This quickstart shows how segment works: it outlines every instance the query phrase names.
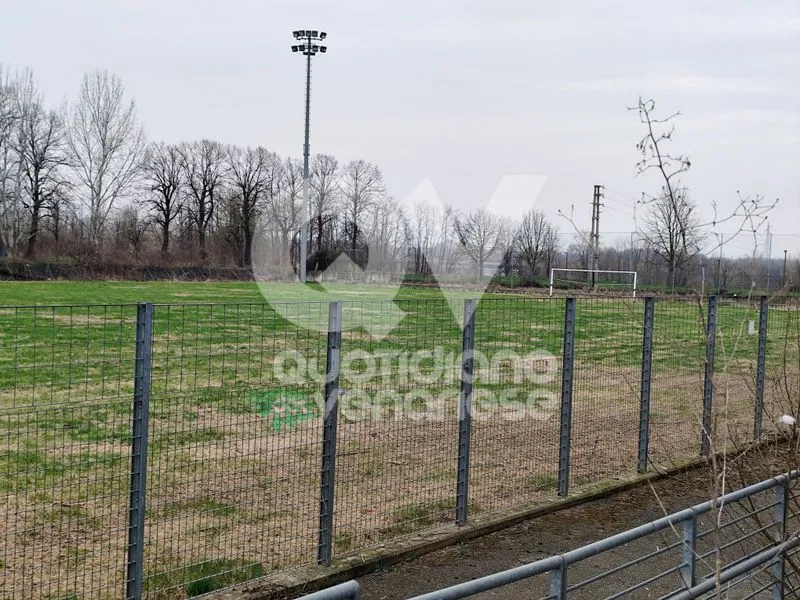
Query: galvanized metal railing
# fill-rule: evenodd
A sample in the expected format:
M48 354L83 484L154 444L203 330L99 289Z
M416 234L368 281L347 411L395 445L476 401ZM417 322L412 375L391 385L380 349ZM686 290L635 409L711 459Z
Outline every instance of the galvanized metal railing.
M800 531L787 534L787 519L800 516L792 514L789 508L791 487L800 477L800 471L794 471L724 495L713 502L702 503L562 554L414 597L409 600L458 600L544 575L549 575L549 593L541 600L566 600L575 597L575 593L630 569L674 552L679 552L680 561L647 576L640 575L638 582L622 589L606 586L602 596L610 600L627 596L647 587L651 593L658 589L654 584L672 575L680 578L680 585L667 590L660 596L661 600L688 600L702 597L722 585L728 591L749 582L752 588L738 592L737 597L746 600L762 597L766 592L775 600L787 597L798 591L787 586L784 574L784 557L800 544ZM666 530L674 531L676 540L570 585L568 579L569 568L589 559ZM355 581L304 597L308 600L358 599L358 585ZM719 569L700 575L700 565L711 562L709 558L721 556L734 547L742 551L743 555L727 558ZM708 516L714 517L711 526L700 532L701 519ZM701 543L704 539L712 542L705 551Z
M360 587L358 583L354 581L350 581L313 593L304 596L298 600L360 600Z
M680 574L682 586L661 596L665 600L698 598L721 584L733 584L759 567L772 565L769 581L741 598L756 598L759 593L771 589L773 599L784 598L783 558L788 551L800 545L800 534L787 536L786 531L790 486L800 475L800 471L794 471L721 496L717 501L700 504L560 555L552 557L415 597L409 600L455 600L469 597L482 592L498 589L513 583L550 573L549 594L542 600L568 600L570 594L630 568L680 548L683 560L607 597L624 597L676 572ZM568 584L568 568L592 557L670 528L678 534L676 541L573 584ZM698 577L698 564L711 555L725 550L736 544L745 544L758 536L767 541L755 550L724 565L718 574L715 570L703 577ZM741 503L749 504L743 513L698 535L698 521L703 515ZM700 539L734 526L740 534L733 539L713 546L709 552L702 553L697 545ZM757 507L751 500L772 490L776 493L774 501ZM764 524L762 514L774 508L774 518ZM746 528L748 522L758 526Z

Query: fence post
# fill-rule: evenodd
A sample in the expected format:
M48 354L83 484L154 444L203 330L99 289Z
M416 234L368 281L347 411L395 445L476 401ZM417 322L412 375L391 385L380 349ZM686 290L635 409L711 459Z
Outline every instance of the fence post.
M702 426L701 455L708 456L711 445L711 428L713 397L713 381L715 354L716 329L718 298L717 296L709 296L708 301L708 314L706 334L706 352L703 399Z
M466 299L464 306L464 324L462 344L462 356L459 413L459 427L458 450L456 503L456 524L461 525L466 524L468 516L469 484L469 469L470 449L474 359L475 317L476 299Z
M566 600L567 596L567 565L562 555L559 566L551 571L550 576L550 594L548 597L549 600Z
M326 360L326 372L324 393L325 397L323 431L318 543L317 562L322 565L330 565L333 551L333 533L336 449L338 413L341 337L342 311L341 301L331 301L329 307Z
M756 376L756 400L754 424L754 439L760 439L762 432L762 425L764 405L766 348L769 304L768 306L768 296L762 296L760 302L758 342L757 367Z
M692 511L692 516L683 522L683 535L682 562L680 572L684 585L687 589L692 587L697 584L696 569L697 514Z
M644 473L647 468L649 437L650 401L651 384L652 350L654 318L654 297L645 297L644 313L643 340L640 394L640 409L638 455L637 468L638 473Z
M574 353L575 320L576 316L576 302L574 297L568 297L566 301L563 350L560 425L558 487L558 496L568 496L569 484L570 451L571 439L572 399Z
M777 543L782 544L786 538L786 526L790 478L784 478L779 486L775 488L776 502L776 525L778 530ZM772 576L773 580L772 593L773 600L783 600L784 596L784 571L785 553L783 551L775 557L772 567Z
M142 596L144 569L144 538L146 494L147 457L149 422L149 409L151 374L153 316L153 305L149 303L138 303L137 308L135 343L134 385L132 425L131 466L126 586L126 600L139 600Z

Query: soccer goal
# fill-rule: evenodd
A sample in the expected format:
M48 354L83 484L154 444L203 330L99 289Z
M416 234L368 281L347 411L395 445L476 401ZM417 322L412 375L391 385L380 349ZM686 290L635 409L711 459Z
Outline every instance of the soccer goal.
M550 272L549 293L552 297L554 289L559 284L569 289L571 288L593 286L598 289L631 289L633 298L636 298L637 284L637 271L602 270L559 268L552 268ZM562 273L563 277L558 277L556 273Z

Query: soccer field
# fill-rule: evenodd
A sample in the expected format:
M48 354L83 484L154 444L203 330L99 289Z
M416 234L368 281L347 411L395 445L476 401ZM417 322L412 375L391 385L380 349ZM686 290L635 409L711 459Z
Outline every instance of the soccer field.
M263 297L255 283L30 282L0 284L0 474L1 568L11 595L35 598L103 598L116 596L123 585L129 496L136 301L154 302L145 556L148 598L194 595L276 570L314 562L319 529L322 408L327 342L328 300L303 301L295 284L274 284ZM336 458L334 554L338 556L453 519L457 463L463 300L477 294L468 288L445 295L433 288L337 285L329 295L343 300L341 389ZM566 299L536 296L484 294L475 312L475 368L469 499L470 514L515 506L556 492ZM579 487L636 470L639 425L643 300L590 296L576 300L570 483ZM698 455L706 345L705 304L675 299L655 302L649 457L654 464L672 464ZM750 320L758 323L758 302L721 303L718 314L716 371L719 426L714 443L746 439L752 433L754 368L759 336L747 333ZM770 309L767 371L778 382L782 363L796 361L797 309L783 306ZM768 389L768 405L774 413L780 390L777 384Z

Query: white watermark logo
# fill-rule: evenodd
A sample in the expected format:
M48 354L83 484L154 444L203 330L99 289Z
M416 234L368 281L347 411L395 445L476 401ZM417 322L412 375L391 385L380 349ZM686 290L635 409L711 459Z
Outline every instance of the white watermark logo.
M350 247L332 245L329 252L319 243L320 250L311 253L309 260L310 284L293 286L297 281L298 242L300 225L295 217L302 212L294 209L279 219L272 215L266 216L256 229L251 257L255 279L263 296L278 314L298 327L319 332L327 332L327 312L297 306L296 301L326 303L336 300L344 300L342 331L364 330L374 339L382 339L391 333L403 320L405 313L395 301L409 264L409 251L418 264L424 264L427 277L436 282L456 322L463 327L464 284L452 278L453 256L442 257L441 248L418 244L421 228L443 239L457 238L456 247L462 260L472 260L465 251L464 234L447 229L445 215L452 215L453 209L441 199L430 180L426 179L397 204L386 197L372 213L362 216L364 224L345 223L343 227L355 227ZM508 241L513 238L513 229L538 198L546 180L545 176L505 175L485 206L472 212L503 223ZM478 276L470 287L469 296L478 299L488 286L489 277ZM312 216L309 222L312 241L319 238L321 216ZM425 219L426 211L439 217ZM349 239L346 230L343 239Z
M371 352L361 349L343 352L341 356L337 402L341 416L347 421L375 421L408 419L416 421L440 422L459 417L460 387L463 377L461 352L436 348L411 352L390 350ZM521 355L504 349L490 356L478 351L471 353L474 374L468 381L472 386L471 417L478 419L549 419L558 412L559 402L556 383L560 363L554 355L540 350ZM272 374L281 392L269 402L262 402L258 411L280 428L284 425L319 417L325 413L325 399L322 391L326 376L322 365L313 357L306 357L297 350L286 350L276 354L272 363Z

